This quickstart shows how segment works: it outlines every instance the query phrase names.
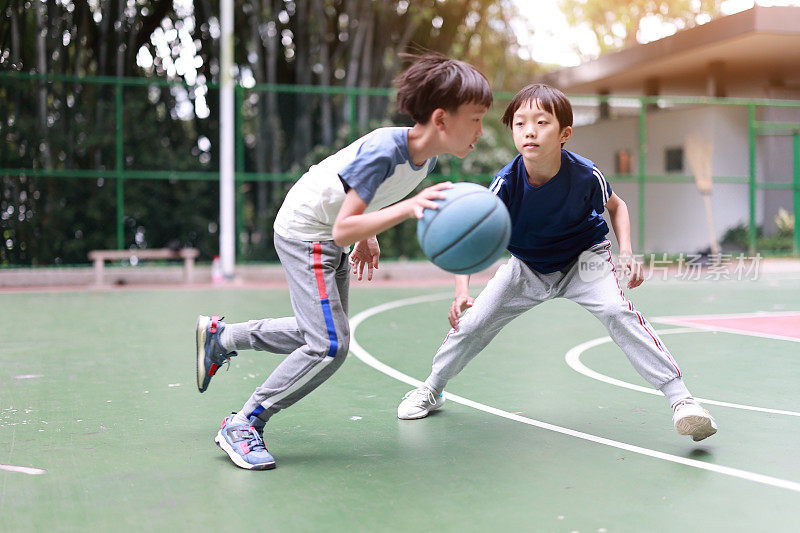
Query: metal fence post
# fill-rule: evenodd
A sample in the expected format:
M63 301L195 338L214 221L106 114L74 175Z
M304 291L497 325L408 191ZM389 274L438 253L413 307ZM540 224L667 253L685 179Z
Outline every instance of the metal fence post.
M748 172L749 186L749 214L748 237L748 251L751 256L755 254L756 244L756 146L755 115L755 104L748 104L748 128L749 150L749 168Z
M244 200L243 189L245 184L242 180L245 169L244 132L243 117L242 109L243 103L243 86L238 82L235 86L235 107L234 111L235 121L234 137L235 139L235 155L236 159L234 177L236 201L236 222L235 255L237 263L241 259L242 251L242 241L241 236L244 230Z
M123 179L124 167L123 144L123 85L119 77L116 82L115 103L116 131L115 129L116 143L116 211L117 249L123 250L124 246L124 188Z
M356 110L356 92L350 92L347 94L348 104L348 122L349 126L348 135L348 143L352 143L356 138L357 119Z
M793 133L793 212L794 216L793 239L793 255L797 257L800 253L800 162L800 129L795 129Z
M646 149L646 96L640 99L639 124L638 167L638 253L644 253L645 243L645 203Z

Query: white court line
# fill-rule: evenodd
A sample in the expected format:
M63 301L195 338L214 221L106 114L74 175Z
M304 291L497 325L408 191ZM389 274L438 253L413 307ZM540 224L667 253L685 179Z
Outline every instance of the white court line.
M569 350L565 356L566 363L574 370L581 374L596 380L620 387L629 389L648 394L662 396L662 392L655 389L634 384L613 378L590 369L581 362L580 355L589 349L603 344L613 342L609 335L585 342ZM739 409L792 416L800 416L800 412L765 408L721 401L704 398L694 397L699 401L703 403ZM655 331L660 335L682 333L707 333L705 329L685 328L674 328L676 329L659 330Z
M0 464L0 470L23 473L33 475L38 475L47 473L47 471L43 469L28 467L10 465Z
M793 342L800 342L800 338L757 332L750 330L696 323L692 321L692 318L701 319L702 315L697 317L659 317L651 319L651 322L658 322L672 325L685 326L706 331L730 333L776 340L783 340ZM730 315L726 316L720 315L710 315L704 318L734 318L765 317L771 315L761 314L756 315Z
M667 322L671 320L694 320L709 319L752 318L778 317L795 316L800 317L800 312L796 311L758 311L760 312L746 313L720 314L692 315L685 315L658 317L649 319L652 322Z
M724 466L698 461L597 436L525 417L508 412L455 395L447 393L448 400L514 421L571 436L577 438L647 456L775 487L800 492L800 483ZM389 376L415 387L419 386L423 383L379 361L359 345L355 335L357 327L369 317L395 308L453 297L450 293L429 295L399 300L374 307L357 314L350 321L351 331L350 352L364 363Z

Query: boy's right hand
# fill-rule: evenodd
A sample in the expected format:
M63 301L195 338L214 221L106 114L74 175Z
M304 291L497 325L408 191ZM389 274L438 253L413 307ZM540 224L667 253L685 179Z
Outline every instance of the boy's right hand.
M474 302L474 298L464 295L466 296L457 296L451 306L448 317L451 325L454 330L458 330L458 323L460 318L465 310L473 306Z
M424 213L424 209L438 209L438 204L433 200L440 199L444 199L445 195L441 191L454 187L451 181L445 181L426 188L416 195L408 200L414 216L418 219L422 218Z

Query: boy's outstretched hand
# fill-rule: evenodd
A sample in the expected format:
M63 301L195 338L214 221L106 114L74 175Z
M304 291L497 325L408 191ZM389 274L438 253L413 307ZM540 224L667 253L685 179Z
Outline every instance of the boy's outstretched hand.
M643 283L644 279L642 264L631 254L620 254L618 261L623 271L629 278L627 286L630 289L637 287Z
M367 265L367 281L371 280L373 276L373 269L377 269L380 255L380 248L376 237L372 236L355 244L349 258L349 262L352 267L352 273L357 275L357 280L362 281L364 266Z
M438 209L438 204L433 200L438 199L443 199L444 195L441 191L452 188L452 182L445 181L426 188L413 197L407 200L411 205L414 215L417 219L421 219L424 213L424 209Z
M474 298L467 295L465 296L457 296L451 306L449 312L449 321L453 329L458 329L458 322L463 312L474 305Z

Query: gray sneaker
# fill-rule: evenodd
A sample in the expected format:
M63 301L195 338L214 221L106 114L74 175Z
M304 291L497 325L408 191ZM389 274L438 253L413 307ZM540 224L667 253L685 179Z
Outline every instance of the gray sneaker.
M275 460L264 445L263 438L261 434L254 425L232 425L233 414L223 420L222 426L215 438L216 444L227 453L231 460L239 467L252 470L263 470L275 468ZM253 417L250 424L254 422Z
M407 420L423 418L427 416L431 411L438 409L445 403L445 399L442 394L438 394L424 385L407 393L398 407L398 418Z
M236 351L227 352L220 343L219 336L226 324L217 316L198 315L196 327L196 360L197 386L201 393L207 389L211 379L223 364L230 361L231 357L238 355Z

